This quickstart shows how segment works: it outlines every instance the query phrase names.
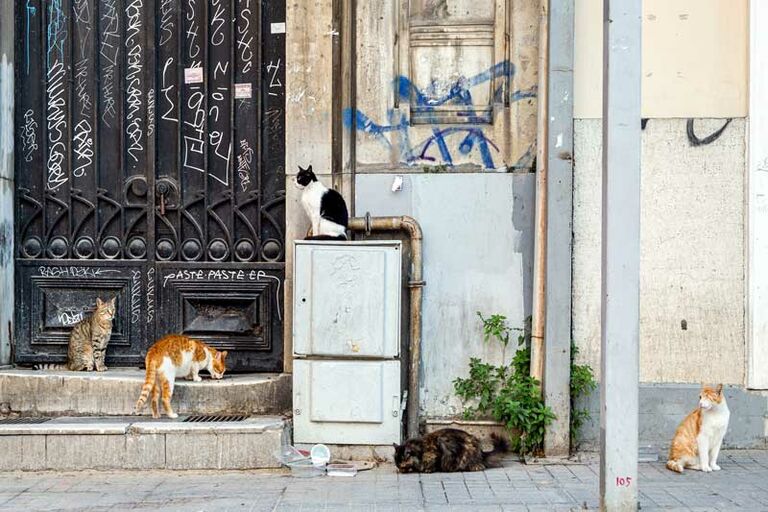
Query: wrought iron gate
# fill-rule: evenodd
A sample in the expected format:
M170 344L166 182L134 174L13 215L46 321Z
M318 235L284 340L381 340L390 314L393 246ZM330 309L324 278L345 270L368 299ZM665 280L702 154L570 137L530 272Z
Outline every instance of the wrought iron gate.
M230 363L239 370L278 371L282 368L282 284L284 276L284 0L16 0L17 11L16 304L15 360L19 363L64 361L69 327L94 307L96 297L117 297L118 313L106 362L119 365L137 365L154 339L170 332L184 332L230 351Z

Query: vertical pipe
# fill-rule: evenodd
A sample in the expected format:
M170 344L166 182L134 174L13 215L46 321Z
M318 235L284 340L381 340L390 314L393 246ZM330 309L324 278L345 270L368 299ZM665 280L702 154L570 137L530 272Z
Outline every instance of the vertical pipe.
M10 0L0 1L0 365L11 364L11 345L13 332L14 310L14 139L14 40L15 29L14 2Z
M546 220L547 210L546 206L547 168L547 142L548 130L547 102L548 80L548 0L540 0L539 28L538 83L537 150L536 163L535 236L534 243L535 247L534 260L533 291L534 289L531 340L531 376L542 382L544 367L545 292L546 274Z
M548 40L547 142L546 217L545 306L543 392L545 402L552 410L557 418L546 428L544 447L547 456L567 456L570 449L570 361L571 339L571 297L573 169L573 70L574 2L570 0L549 0Z
M419 433L419 391L422 320L422 288L425 284L423 280L422 242L423 236L421 228L417 221L409 216L393 217L371 217L367 216L363 218L359 217L349 219L348 228L352 231L403 231L408 234L410 241L411 262L408 283L410 291L410 323L408 389L407 412L407 434L408 438L417 437Z
M602 226L601 380L600 510L617 511L638 510L638 427L639 311L640 214L641 130L641 26L642 0L604 0L603 23Z

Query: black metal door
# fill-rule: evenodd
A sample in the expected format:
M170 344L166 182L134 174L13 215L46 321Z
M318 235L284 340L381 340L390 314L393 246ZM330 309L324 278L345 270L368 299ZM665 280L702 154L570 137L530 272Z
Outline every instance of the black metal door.
M230 351L230 362L236 370L278 371L282 369L282 287L284 276L284 0L17 0L16 305L15 362L64 362L69 328L102 298L117 297L118 312L106 362L116 365L140 365L149 344L168 332L184 332Z

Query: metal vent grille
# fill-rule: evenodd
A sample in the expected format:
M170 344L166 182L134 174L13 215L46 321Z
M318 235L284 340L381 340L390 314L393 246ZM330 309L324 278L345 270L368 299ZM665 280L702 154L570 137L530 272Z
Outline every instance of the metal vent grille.
M249 417L246 415L193 415L184 419L183 422L207 423L212 422L239 422L243 421Z
M27 418L21 417L16 418L10 418L0 419L0 424L37 424L44 423L50 420L50 418L39 418L31 417Z

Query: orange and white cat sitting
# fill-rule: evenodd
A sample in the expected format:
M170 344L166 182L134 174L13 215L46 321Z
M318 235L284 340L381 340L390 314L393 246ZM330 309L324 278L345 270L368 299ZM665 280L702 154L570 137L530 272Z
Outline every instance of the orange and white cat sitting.
M699 398L699 406L684 419L677 429L670 448L669 459L666 466L670 470L681 473L686 468L707 472L720 470L717 461L721 445L728 426L730 414L723 392L723 385L719 384L716 389L703 385Z
M156 418L160 417L159 408L159 401L161 394L164 408L169 419L178 417L171 407L171 401L176 377L187 377L196 382L203 380L198 374L200 370L206 369L213 379L222 379L225 371L227 351L219 351L202 342L183 335L167 335L155 343L148 351L145 359L146 369L146 376L140 397L136 404L135 411L136 415L142 410L151 392L152 396L152 416Z

